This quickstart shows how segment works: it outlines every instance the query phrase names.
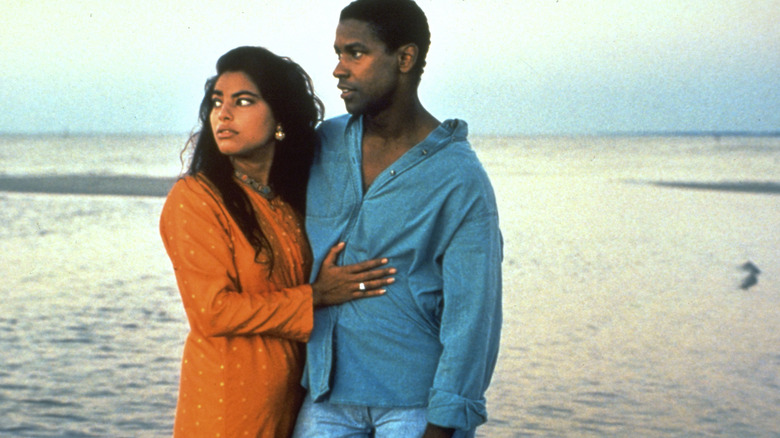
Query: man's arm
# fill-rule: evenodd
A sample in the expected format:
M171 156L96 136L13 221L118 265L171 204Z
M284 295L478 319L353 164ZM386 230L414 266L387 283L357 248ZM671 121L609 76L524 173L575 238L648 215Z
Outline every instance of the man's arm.
M460 213L448 216L460 222L445 251L442 261L443 291L444 300L439 337L443 347L430 395L428 410L429 423L443 427L470 430L485 422L487 417L484 395L490 381L497 359L502 319L501 302L501 280L502 240L498 225L498 217L492 193L483 195L460 204Z

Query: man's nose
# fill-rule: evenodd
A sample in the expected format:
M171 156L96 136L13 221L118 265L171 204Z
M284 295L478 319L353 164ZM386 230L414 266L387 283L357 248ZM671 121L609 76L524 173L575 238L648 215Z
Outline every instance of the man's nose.
M348 72L347 71L342 64L343 63L339 60L333 72L333 76L337 78L342 78L348 76Z

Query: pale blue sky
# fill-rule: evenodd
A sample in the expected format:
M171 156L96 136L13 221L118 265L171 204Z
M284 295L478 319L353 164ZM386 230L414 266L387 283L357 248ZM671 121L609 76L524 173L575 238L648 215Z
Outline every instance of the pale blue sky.
M664 2L645 0L508 0L487 2L480 0L418 0L429 17L433 41L420 91L424 105L440 119L458 117L467 120L476 134L565 134L661 131L780 131L780 0L695 0ZM310 73L331 117L345 112L331 73L335 63L332 44L339 11L348 0L197 1L1 0L0 30L2 77L0 96L6 107L0 114L0 133L66 132L188 132L195 128L204 79L213 74L215 60L227 50L240 45L261 45L296 60Z

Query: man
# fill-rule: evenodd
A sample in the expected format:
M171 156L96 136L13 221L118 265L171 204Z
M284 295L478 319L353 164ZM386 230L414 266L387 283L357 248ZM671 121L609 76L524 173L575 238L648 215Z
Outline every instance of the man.
M356 0L342 11L334 45L339 59L334 75L349 114L324 122L319 131L321 143L309 182L306 227L318 267L332 245L346 241L339 264L385 256L398 273L383 296L316 311L314 328L307 350L307 365L302 384L310 391L297 423L296 436L472 437L476 427L486 421L485 394L496 362L501 324L501 273L502 245L494 194L486 174L466 139L468 125L460 120L437 121L420 103L417 90L431 38L425 15L412 0ZM361 282L355 290L371 289Z

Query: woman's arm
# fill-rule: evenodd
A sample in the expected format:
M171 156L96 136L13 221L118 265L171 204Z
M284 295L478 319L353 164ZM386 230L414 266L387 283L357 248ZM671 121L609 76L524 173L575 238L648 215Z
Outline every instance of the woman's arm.
M177 183L168 196L161 216L160 227L165 246L173 265L186 313L191 324L197 325L201 332L210 336L240 336L266 334L301 341L307 341L313 324L313 307L337 304L353 299L374 296L383 293L382 286L391 283L393 279L379 279L395 271L390 269L373 269L384 264L387 260L374 260L343 267L332 265L336 255L345 245L338 245L331 250L331 256L323 263L324 271L313 285L305 284L261 294L240 293L239 273L234 261L234 244L226 213L215 196L199 182L189 178ZM359 290L361 281L366 286L366 291Z
M192 178L186 178L174 185L164 205L160 221L160 229L166 250L172 262L184 308L191 325L207 336L233 336L269 334L299 341L307 341L312 325L312 297L310 285L302 285L264 293L242 293L239 277L246 275L263 275L259 272L240 272L234 261L237 236L233 235L238 229L231 230L229 219L218 198L202 183Z

